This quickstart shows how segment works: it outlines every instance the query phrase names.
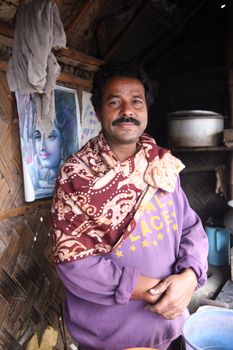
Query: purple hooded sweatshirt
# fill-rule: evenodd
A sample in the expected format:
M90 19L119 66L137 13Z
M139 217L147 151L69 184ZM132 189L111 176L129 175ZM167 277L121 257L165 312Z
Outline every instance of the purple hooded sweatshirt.
M88 257L77 261L56 265L56 270L58 275L65 287L66 292L65 311L65 323L71 334L81 345L81 350L120 350L131 347L150 347L164 350L168 348L169 344L180 335L184 321L188 316L188 311L174 320L168 320L157 314L144 309L147 304L143 301L130 299L140 274L151 277L162 279L172 274L178 273L185 268L192 268L196 274L198 282L198 287L203 286L206 280L207 267L208 241L200 219L191 208L185 195L180 186L179 177L173 193L157 190L154 195L141 212L136 229L124 241L109 254Z

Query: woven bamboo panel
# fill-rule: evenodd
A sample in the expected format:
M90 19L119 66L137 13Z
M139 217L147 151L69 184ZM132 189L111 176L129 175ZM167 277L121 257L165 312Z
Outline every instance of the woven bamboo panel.
M50 261L50 248L49 223L50 211L41 209L26 215L0 221L0 249L1 253L0 262L0 349L9 350L23 349L26 342L36 330L42 336L43 332L49 324L57 328L58 307L63 297L63 290L59 284L54 270Z
M188 152L185 154L179 155L186 166L186 170L191 170L187 173L183 172L181 176L182 185L192 207L199 215L204 223L210 218L212 218L214 222L218 222L222 224L223 219L228 209L224 195L216 194L216 169L220 166L226 164L226 155L222 152ZM223 182L226 187L226 177Z
M41 339L48 324L59 331L58 313L59 305L63 298L63 290L58 280L50 260L50 254L51 250L49 233L50 223L50 201L46 204L42 201L37 201L37 205L33 204L25 205L24 199L18 118L14 97L9 90L5 74L0 71L0 212L1 216L0 223L0 350L23 350L31 337L36 331ZM64 350L59 332L58 342L55 350Z
M0 72L0 211L12 208L18 207L24 203L22 174L21 157L18 122L15 105L13 97L8 88L7 81L4 73Z

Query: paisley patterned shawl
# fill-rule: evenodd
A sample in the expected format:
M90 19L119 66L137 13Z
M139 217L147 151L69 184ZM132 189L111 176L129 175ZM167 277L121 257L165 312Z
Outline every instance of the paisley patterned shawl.
M171 155L169 151L157 146L153 138L146 134L142 135L139 140L140 149L135 155L123 162L117 160L106 142L102 132L97 137L91 140L78 152L69 158L60 170L55 189L52 210L52 225L53 259L55 263L72 261L92 255L108 253L132 232L136 224L134 217L138 207L147 191L152 186L155 190L159 188L170 192L174 191L177 175L184 167L180 160Z

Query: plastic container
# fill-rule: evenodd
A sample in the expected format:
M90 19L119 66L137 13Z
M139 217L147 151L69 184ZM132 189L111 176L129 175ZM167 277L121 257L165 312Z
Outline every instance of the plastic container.
M228 201L227 203L230 208L230 209L227 213L224 218L224 226L229 230L232 235L233 233L233 200Z
M222 308L209 308L204 310L197 312L191 315L189 319L187 319L183 327L183 335L185 342L186 350L196 349L194 350L208 350L233 350L233 310L230 310Z
M209 249L208 260L209 264L216 266L220 266L229 265L230 263L230 232L227 228L217 227L205 226L205 230L208 236L209 245Z

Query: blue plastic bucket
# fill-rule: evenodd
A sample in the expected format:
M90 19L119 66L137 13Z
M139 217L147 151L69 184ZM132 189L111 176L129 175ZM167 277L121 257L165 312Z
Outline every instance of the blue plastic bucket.
M213 309L209 308L195 313L190 316L185 322L183 329L183 335L185 342L187 350L195 349L196 350L233 350L233 310L230 310L222 308L215 308Z

